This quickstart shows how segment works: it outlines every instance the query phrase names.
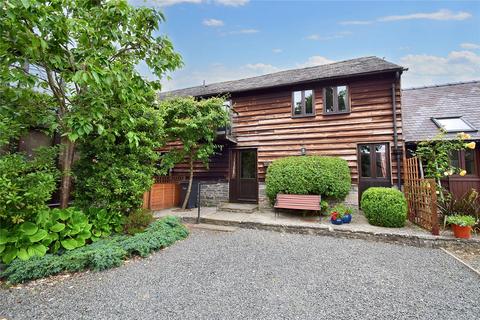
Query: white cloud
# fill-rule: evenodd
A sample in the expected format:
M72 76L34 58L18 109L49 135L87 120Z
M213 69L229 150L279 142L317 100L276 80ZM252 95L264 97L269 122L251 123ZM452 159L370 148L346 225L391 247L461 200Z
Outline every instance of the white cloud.
M213 19L206 19L202 21L203 25L210 27L219 27L224 25L224 22L221 20L215 19L211 18Z
M473 50L477 49L480 49L480 44L470 43L463 43L460 46L462 47L460 48Z
M162 90L166 91L200 85L205 81L207 85L211 83L247 78L266 74L294 68L299 68L331 63L334 61L322 56L313 56L308 58L305 62L287 66L277 66L266 63L251 63L236 67L226 66L220 63L214 63L202 69L198 69L194 70L187 67L184 69L178 71L171 75L172 80L166 80L162 81L163 85Z
M254 64L248 64L244 66L249 69L254 71L256 73L260 74L264 74L273 73L281 70L281 69L270 64L258 63Z
M442 9L435 12L429 13L416 13L404 15L395 15L383 17L379 18L378 21L388 22L389 21L413 20L416 19L439 20L443 21L452 20L463 20L471 18L472 16L470 13L461 11L456 13L446 9Z
M297 63L295 67L302 68L314 66L332 63L335 62L335 61L322 56L312 56L308 58L306 62L302 63Z
M247 34L254 34L259 32L259 30L257 29L239 29L241 30L236 30L223 33L220 35L230 35Z
M404 73L403 79L404 87L420 86L444 83L452 82L476 80L480 79L480 56L471 51L463 50L465 51L452 51L446 57L430 55L407 55L400 59L400 64L410 69Z
M339 22L339 24L344 25L368 25L373 23L373 21L365 20L350 20L348 21L343 21Z
M274 48L273 50L272 48L272 52L278 54L278 53L282 53L283 51L283 49L279 48Z
M344 25L367 25L372 24L376 22L387 22L409 20L425 20L448 21L456 21L465 20L471 18L473 15L467 12L461 11L455 13L449 10L443 9L434 12L428 13L415 13L404 15L392 15L388 16L380 17L374 20L356 20L340 21L339 24Z
M214 2L222 5L229 6L237 7L238 6L242 6L248 3L251 0L214 0Z
M348 31L341 31L335 33L323 36L316 34L312 34L305 37L305 39L309 40L318 41L331 40L335 39L344 38L344 37L352 34L352 32Z

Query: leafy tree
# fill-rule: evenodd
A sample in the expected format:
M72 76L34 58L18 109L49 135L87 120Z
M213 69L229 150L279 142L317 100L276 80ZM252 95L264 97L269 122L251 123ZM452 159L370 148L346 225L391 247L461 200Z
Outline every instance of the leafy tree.
M129 80L139 75L135 68L143 60L160 79L165 72L173 70L181 64L181 58L174 50L168 37L153 35L165 17L160 12L150 8L137 8L130 6L126 0L3 0L0 5L0 84L15 90L24 90L28 88L44 92L55 99L57 129L62 135L60 153L60 162L62 173L60 190L61 206L68 206L71 182L70 174L76 140L95 131L100 135L107 133L102 125L102 120L110 111L108 103L111 95L104 96L105 92L114 91L119 93L124 101L134 98L137 94L134 88L129 87ZM153 88L160 88L159 81L148 83Z
M74 205L84 209L93 208L104 208L113 213L129 214L141 206L143 193L151 187L159 158L159 154L155 150L165 144L165 137L163 129L164 123L155 98L155 92L139 77L134 77L127 82L131 90L138 94L125 96L116 91L100 93L104 98L108 98L109 112L96 124L104 129L100 132L94 131L79 139L78 147L80 158L74 165L75 189L75 196ZM96 95L94 91L84 99L96 100Z
M224 98L216 97L200 100L196 100L192 97L178 97L176 98L171 98L161 101L160 108L162 110L165 123L165 133L169 142L177 141L181 142L181 146L177 148L172 148L163 158L163 169L169 169L176 163L187 160L189 164L189 182L185 200L181 206L185 210L191 191L194 172L194 161L202 161L207 167L209 157L213 155L219 148L215 143L217 129L227 125L229 121L229 115L224 106L225 102Z

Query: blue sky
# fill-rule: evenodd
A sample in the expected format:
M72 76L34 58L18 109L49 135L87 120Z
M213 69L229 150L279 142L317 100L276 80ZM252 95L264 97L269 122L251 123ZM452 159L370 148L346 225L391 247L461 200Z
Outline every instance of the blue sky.
M160 28L159 33L167 35L172 40L177 51L181 53L185 66L171 75L172 79L163 81L164 91L202 84L204 79L207 83L243 78L288 69L309 66L371 55L381 57L409 68L403 77L403 87L409 87L480 79L480 1L385 1L377 2L355 1L280 1L213 0L130 0L131 4L155 7L165 12L167 20ZM145 76L150 76L144 65L139 68Z

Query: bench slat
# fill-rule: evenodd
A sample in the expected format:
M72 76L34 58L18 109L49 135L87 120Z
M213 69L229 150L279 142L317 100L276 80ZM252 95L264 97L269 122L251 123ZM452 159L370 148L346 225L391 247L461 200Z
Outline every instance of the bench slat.
M275 208L292 209L307 210L320 211L320 203L321 197L318 195L302 195L282 194L278 194L276 199Z

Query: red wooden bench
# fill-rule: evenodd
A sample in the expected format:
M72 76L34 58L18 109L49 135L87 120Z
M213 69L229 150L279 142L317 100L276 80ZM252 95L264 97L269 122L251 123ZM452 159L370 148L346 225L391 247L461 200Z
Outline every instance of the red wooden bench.
M285 194L277 194L276 201L274 207L275 211L275 215L277 215L277 209L286 209L303 210L320 211L321 209L320 205L321 197L320 195L307 195Z

